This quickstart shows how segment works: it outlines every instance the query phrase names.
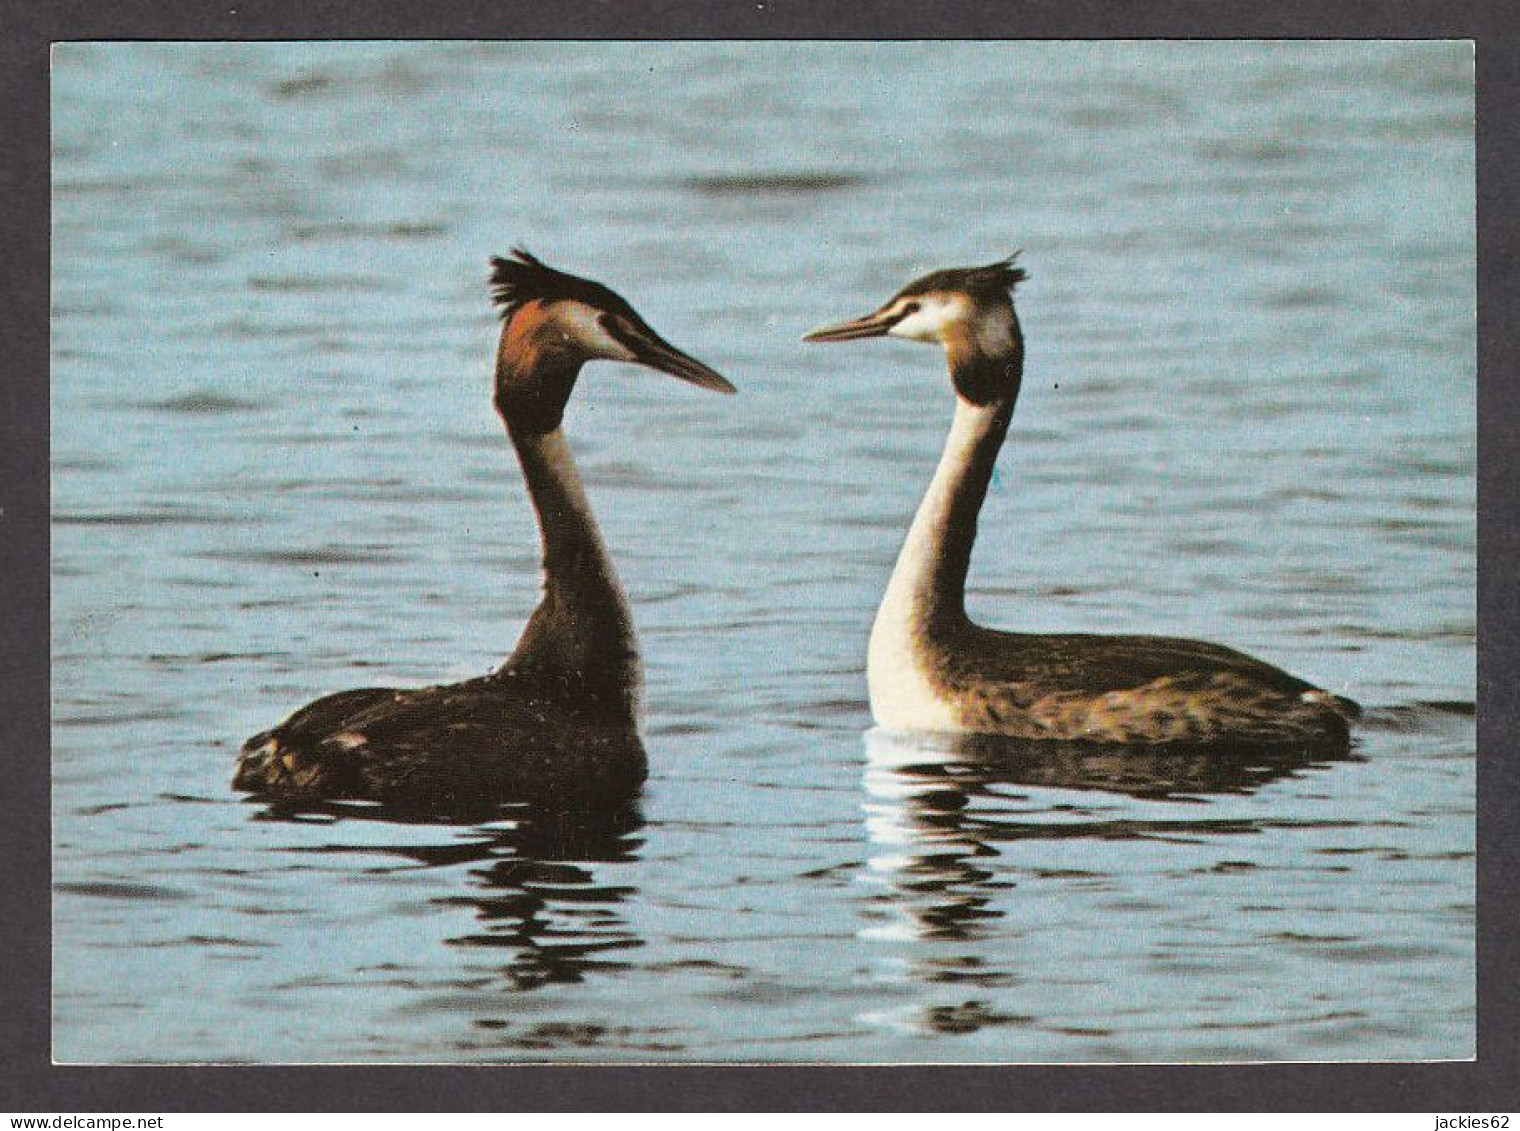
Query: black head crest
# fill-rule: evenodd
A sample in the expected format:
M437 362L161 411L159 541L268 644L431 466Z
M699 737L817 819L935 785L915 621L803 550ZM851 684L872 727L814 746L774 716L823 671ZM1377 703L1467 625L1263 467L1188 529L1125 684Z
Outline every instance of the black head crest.
M509 258L492 257L490 282L493 301L497 304L503 318L508 318L525 303L532 301L577 301L596 308L623 313L632 313L626 301L608 288L598 283L554 269L523 248L513 248Z
M1010 294L1018 284L1028 278L1028 272L1013 263L1022 252L1016 250L1009 257L983 266L945 269L928 274L908 284L894 297L903 297L938 292L960 292L976 297L1004 296Z

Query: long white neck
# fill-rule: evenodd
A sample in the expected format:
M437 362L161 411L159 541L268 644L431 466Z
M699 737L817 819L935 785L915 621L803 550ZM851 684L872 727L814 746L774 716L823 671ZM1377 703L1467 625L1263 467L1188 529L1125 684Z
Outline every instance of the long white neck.
M958 396L954 419L934 477L916 513L896 563L872 629L868 660L868 676L873 712L882 725L934 729L946 726L925 683L924 658L928 646L968 625L964 602L964 590L977 522L998 453L1007 431L1012 406L1001 402L979 407Z
M642 676L631 612L597 525L563 432L558 427L540 434L511 432L539 523L543 548L543 594L507 666L562 683L567 694L585 699L592 707L637 712Z

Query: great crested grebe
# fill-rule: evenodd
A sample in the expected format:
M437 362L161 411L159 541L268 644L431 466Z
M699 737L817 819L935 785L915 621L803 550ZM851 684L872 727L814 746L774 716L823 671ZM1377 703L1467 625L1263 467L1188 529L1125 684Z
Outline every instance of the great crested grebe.
M494 402L517 453L542 535L543 593L510 658L494 673L462 683L411 690L368 688L325 696L243 744L233 788L289 800L368 799L405 807L460 810L514 801L585 801L627 797L644 779L647 763L637 727L642 674L631 615L561 430L562 414L584 363L601 359L642 364L714 391L735 392L726 378L667 343L617 294L597 283L552 269L525 251L514 250L510 259L492 258L492 291L504 322L496 358Z
M943 346L957 399L951 431L933 480L912 522L871 631L867 667L871 708L876 721L886 728L1126 745L1344 747L1359 707L1259 660L1221 645L1173 637L1009 633L972 624L965 611L964 590L978 518L999 451L1007 434L1022 377L1024 346L1011 291L1027 274L1009 259L984 266L937 271L910 283L871 315L809 332L805 341L834 342L889 335Z

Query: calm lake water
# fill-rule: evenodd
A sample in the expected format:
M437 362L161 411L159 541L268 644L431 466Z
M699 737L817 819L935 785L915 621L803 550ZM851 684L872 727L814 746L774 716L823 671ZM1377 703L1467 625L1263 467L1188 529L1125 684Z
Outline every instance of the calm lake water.
M1037 1061L1462 1058L1474 1052L1474 252L1472 52L1464 44L583 44L61 45L54 54L53 475L54 1055L61 1061ZM741 386L730 400L620 365L588 370L566 425L634 607L648 666L649 782L636 808L586 828L513 818L476 826L396 823L360 809L290 816L234 795L227 786L238 742L320 693L369 684L417 685L487 672L510 648L537 595L537 539L517 468L488 400L496 324L484 287L485 259L516 243L623 292L654 326ZM1032 277L1018 297L1029 346L1024 393L982 522L969 599L977 619L1006 628L1176 633L1232 643L1368 705L1353 757L1330 764L1221 765L1060 756L998 768L872 728L863 683L866 633L908 520L934 466L952 406L940 356L905 342L803 347L806 328L870 309L913 275L1018 249Z

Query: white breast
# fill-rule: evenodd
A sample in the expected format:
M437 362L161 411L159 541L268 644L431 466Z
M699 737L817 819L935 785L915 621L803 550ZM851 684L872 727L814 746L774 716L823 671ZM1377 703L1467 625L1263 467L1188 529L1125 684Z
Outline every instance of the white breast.
M870 704L874 719L882 727L900 730L954 732L964 730L952 703L941 697L928 675L927 669L914 647L909 619L892 607L890 599L884 602L872 630L868 652L867 675Z
M954 420L935 474L911 524L872 628L868 653L867 678L873 716L881 726L896 729L964 733L958 704L935 685L924 649L927 609L934 603L935 565L942 558L955 495L981 438L991 425L992 409L976 407L958 399Z

